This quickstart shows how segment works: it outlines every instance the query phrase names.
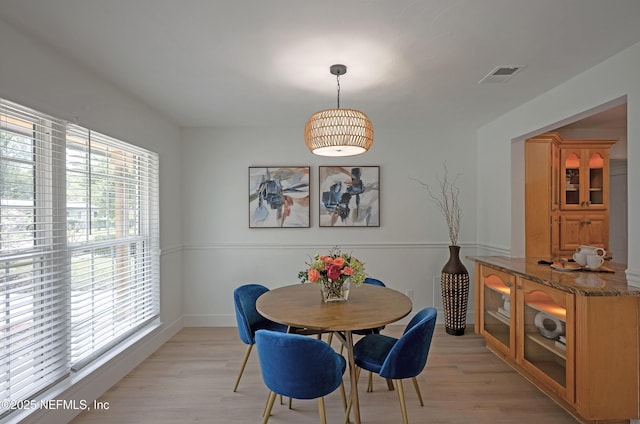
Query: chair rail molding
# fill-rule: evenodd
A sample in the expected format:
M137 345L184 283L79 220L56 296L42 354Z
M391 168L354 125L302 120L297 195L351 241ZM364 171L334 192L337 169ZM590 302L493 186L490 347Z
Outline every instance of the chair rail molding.
M330 243L289 243L285 244L279 243L214 243L185 245L181 248L185 251L194 250L240 249L282 249L287 250L316 249L325 250ZM404 242L382 243L362 242L364 243L337 243L343 250L354 249L372 250L387 249L437 249L448 248L450 243L444 242ZM458 243L463 248L476 248L477 244L473 243Z

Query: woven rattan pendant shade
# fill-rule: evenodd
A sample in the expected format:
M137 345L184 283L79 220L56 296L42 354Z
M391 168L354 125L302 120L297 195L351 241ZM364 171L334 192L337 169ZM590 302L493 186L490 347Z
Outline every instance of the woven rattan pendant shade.
M324 156L350 156L364 153L372 146L374 134L372 124L366 114L358 110L340 108L340 75L344 75L347 69L345 65L338 64L330 66L330 73L336 76L337 82L337 108L322 110L311 115L304 128L304 137L307 146L312 153Z
M352 109L336 109L323 110L315 113L307 120L304 131L305 142L312 153L325 156L348 156L360 154L365 152L372 146L374 133L372 124L367 115L360 111Z

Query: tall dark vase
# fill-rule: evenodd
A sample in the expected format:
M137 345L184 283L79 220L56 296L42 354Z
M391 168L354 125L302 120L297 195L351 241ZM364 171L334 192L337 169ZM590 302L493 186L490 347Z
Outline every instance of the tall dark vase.
M441 274L441 289L444 308L446 332L451 335L459 336L463 335L466 327L466 320L469 292L469 275L467 270L459 258L460 246L453 245L449 247L450 256L448 261L443 268Z

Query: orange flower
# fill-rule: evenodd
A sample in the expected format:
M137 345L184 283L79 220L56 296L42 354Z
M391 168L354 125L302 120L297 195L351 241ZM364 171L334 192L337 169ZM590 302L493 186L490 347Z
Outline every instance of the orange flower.
M309 269L308 272L308 280L313 283L317 282L320 277L320 272L314 269Z
M341 257L337 257L333 259L333 265L336 265L340 267L343 267L346 262L347 261L343 258Z
M322 283L330 282L339 287L347 278L351 278L351 284L358 286L363 283L366 276L362 262L350 255L341 253L338 246L330 250L330 254L326 255L318 254L314 255L311 263L306 263L307 268L298 272L298 277L301 282Z

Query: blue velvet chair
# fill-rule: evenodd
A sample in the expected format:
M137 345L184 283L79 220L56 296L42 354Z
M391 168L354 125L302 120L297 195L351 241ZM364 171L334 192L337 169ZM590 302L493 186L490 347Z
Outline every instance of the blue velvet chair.
M378 327L369 329L364 329L354 330L351 334L363 335L374 334L378 334L386 327L382 326ZM380 280L368 277L366 277L363 284L369 284L383 287L387 286Z
M318 407L322 424L326 424L326 417L323 397L331 393L340 387L344 403L345 401L344 388L342 384L342 379L346 366L346 362L344 358L333 350L330 345L321 340L297 334L285 333L263 330L258 330L255 335L261 371L265 385L269 388L270 392L264 415L263 424L267 423L277 394L291 398L302 399L318 399Z
M353 330L351 334L359 335L378 334L386 327L383 326L369 329L363 329ZM383 287L387 286L380 280L368 277L366 277L363 284L369 284ZM331 344L332 340L332 334L329 335L328 343ZM343 346L341 346L340 353L344 352L343 351Z
M399 339L380 334L373 334L365 336L354 345L354 359L357 367L376 373L383 377L394 381L396 385L400 402L403 423L408 424L404 391L402 383L403 379L411 378L421 405L424 405L416 377L421 373L426 364L436 323L437 312L435 308L429 307L420 311L412 318Z
M239 334L241 339L247 346L241 367L234 386L234 392L236 391L245 368L253 346L255 343L255 332L261 329L265 329L275 331L286 332L288 327L285 325L273 322L260 315L256 309L256 302L258 297L269 290L267 287L257 284L248 284L237 287L234 291L234 304Z
M386 326L382 326L374 328L366 329L361 329L352 331L352 334L356 335L360 335L379 334ZM370 284L383 287L387 287L381 280L373 278L366 277L364 281L365 284ZM367 392L373 392L373 385L372 372L369 372L368 383L367 388ZM342 354L343 350L343 346L341 346L340 353Z

